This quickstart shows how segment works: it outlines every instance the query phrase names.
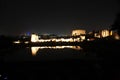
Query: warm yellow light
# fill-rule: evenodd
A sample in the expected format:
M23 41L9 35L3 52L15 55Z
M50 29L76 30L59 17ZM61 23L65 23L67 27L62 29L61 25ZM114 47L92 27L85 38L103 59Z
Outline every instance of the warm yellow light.
M32 52L35 53L39 50L37 49L47 49L45 48L52 49L61 49L68 48L77 49L81 49L81 47L79 46L42 46L40 47L31 47Z
M61 39L56 39L56 42L61 42Z
M52 42L50 41L55 42L72 42L76 41L79 42L80 40L80 38L73 38L75 39L70 38L64 39L65 38L60 38L58 39L40 39L36 41L39 42ZM83 41L85 38L85 36L82 36ZM34 39L32 42L36 42Z
M72 49L78 50L83 49L79 46L72 46L71 45Z
M79 46L42 46L40 47L31 47L32 54L34 57L37 53L39 49L60 49L69 48L77 50L83 49Z
M39 42L44 42L44 39L40 39Z
M50 39L39 39L38 42L49 42L53 40Z
M100 34L96 33L95 32L94 37L100 38Z
M74 39L70 38L70 42L73 42L73 40Z
M110 33L111 37L113 33L111 30Z
M82 34L86 34L86 31L84 30L73 30L72 32L72 36L77 36Z
M51 41L56 42L56 39L53 38Z
M39 38L38 35L34 34L32 34L31 37L31 42L38 42Z
M39 36L35 34L32 34L31 37L31 42L75 42L73 41L79 42L85 40L85 36L80 36L76 38L61 38L55 39L57 38L45 39L39 39ZM29 42L24 42L27 44Z
M102 30L102 37L105 37L110 36L109 31L110 30Z
M35 56L40 47L31 47L32 55Z
M80 36L82 40L85 40L85 36Z
M18 41L14 41L13 43L18 44L20 43L19 39Z
M119 40L120 38L117 34L115 37L116 40Z

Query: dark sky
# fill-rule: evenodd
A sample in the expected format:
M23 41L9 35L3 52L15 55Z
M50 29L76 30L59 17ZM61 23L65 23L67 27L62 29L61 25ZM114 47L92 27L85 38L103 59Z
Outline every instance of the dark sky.
M77 28L81 29L85 29L88 31L97 30L107 28L112 24L116 16L117 11L118 13L118 8L117 1L115 0L38 0L15 0L2 0L0 10L1 8L0 17L0 21L1 19L0 26L0 34L8 34L12 35L21 34L28 32L32 33L33 32L39 33L41 34L45 33L64 34L70 34L72 29L77 29Z

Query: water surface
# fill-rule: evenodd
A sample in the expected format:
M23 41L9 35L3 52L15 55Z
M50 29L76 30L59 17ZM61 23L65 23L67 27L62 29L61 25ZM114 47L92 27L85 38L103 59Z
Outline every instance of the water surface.
M23 61L35 61L50 60L61 60L74 59L78 59L83 58L87 55L86 54L80 46L32 46L34 47L30 47L20 48L14 49L9 52L6 53L8 54L4 53L7 55L4 55L4 61L7 62L15 62L20 61L18 62Z

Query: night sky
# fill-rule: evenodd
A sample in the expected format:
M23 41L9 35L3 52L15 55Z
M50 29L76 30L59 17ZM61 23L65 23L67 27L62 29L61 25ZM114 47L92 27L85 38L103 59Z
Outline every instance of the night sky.
M118 7L117 2L116 0L38 0L15 0L2 0L0 10L1 8L0 15L0 36L1 34L10 35L16 35L26 33L28 32L33 33L38 33L42 34L46 33L61 34L70 34L73 28L74 29L85 29L88 31L103 29L105 29L109 27L114 22L116 15L118 11Z

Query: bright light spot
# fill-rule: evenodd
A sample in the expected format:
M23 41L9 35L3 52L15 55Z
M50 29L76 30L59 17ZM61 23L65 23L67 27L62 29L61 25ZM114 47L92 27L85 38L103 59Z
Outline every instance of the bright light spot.
M61 42L61 39L56 39L56 42Z
M114 34L112 33L114 32L110 31L110 35Z
M81 40L85 40L85 36L80 36L81 38Z
M93 38L89 38L91 39L87 39L87 41L92 41L96 39Z
M100 34L96 33L95 32L94 37L100 38Z
M90 41L90 39L87 39L87 41Z
M50 41L55 42L73 42L73 39L71 38L63 39L65 38L61 38L59 39L39 39L38 42L52 42Z
M35 56L40 47L31 47L33 57L34 56Z
M38 50L41 49L60 49L69 48L77 50L83 49L79 46L42 46L40 47L31 47L32 55L35 56L36 55Z
M115 37L116 40L119 40L120 38L117 34Z
M1 77L2 77L1 73L0 76Z
M23 43L27 44L30 42L27 41Z
M14 41L13 43L18 44L20 43L19 39L18 41Z
M56 42L56 39L52 39L53 42Z
M57 38L45 39L39 39L39 36L35 34L32 34L31 37L31 42L75 42L73 41L78 42L85 40L85 36L80 36L76 38L70 38L72 37L68 38L63 38L65 37L61 38L59 38L55 39ZM84 32L84 31L83 30L83 32Z
M109 30L102 30L102 37L106 37L110 35L109 32Z
M31 42L37 42L39 39L38 35L34 34L32 34L31 37Z

